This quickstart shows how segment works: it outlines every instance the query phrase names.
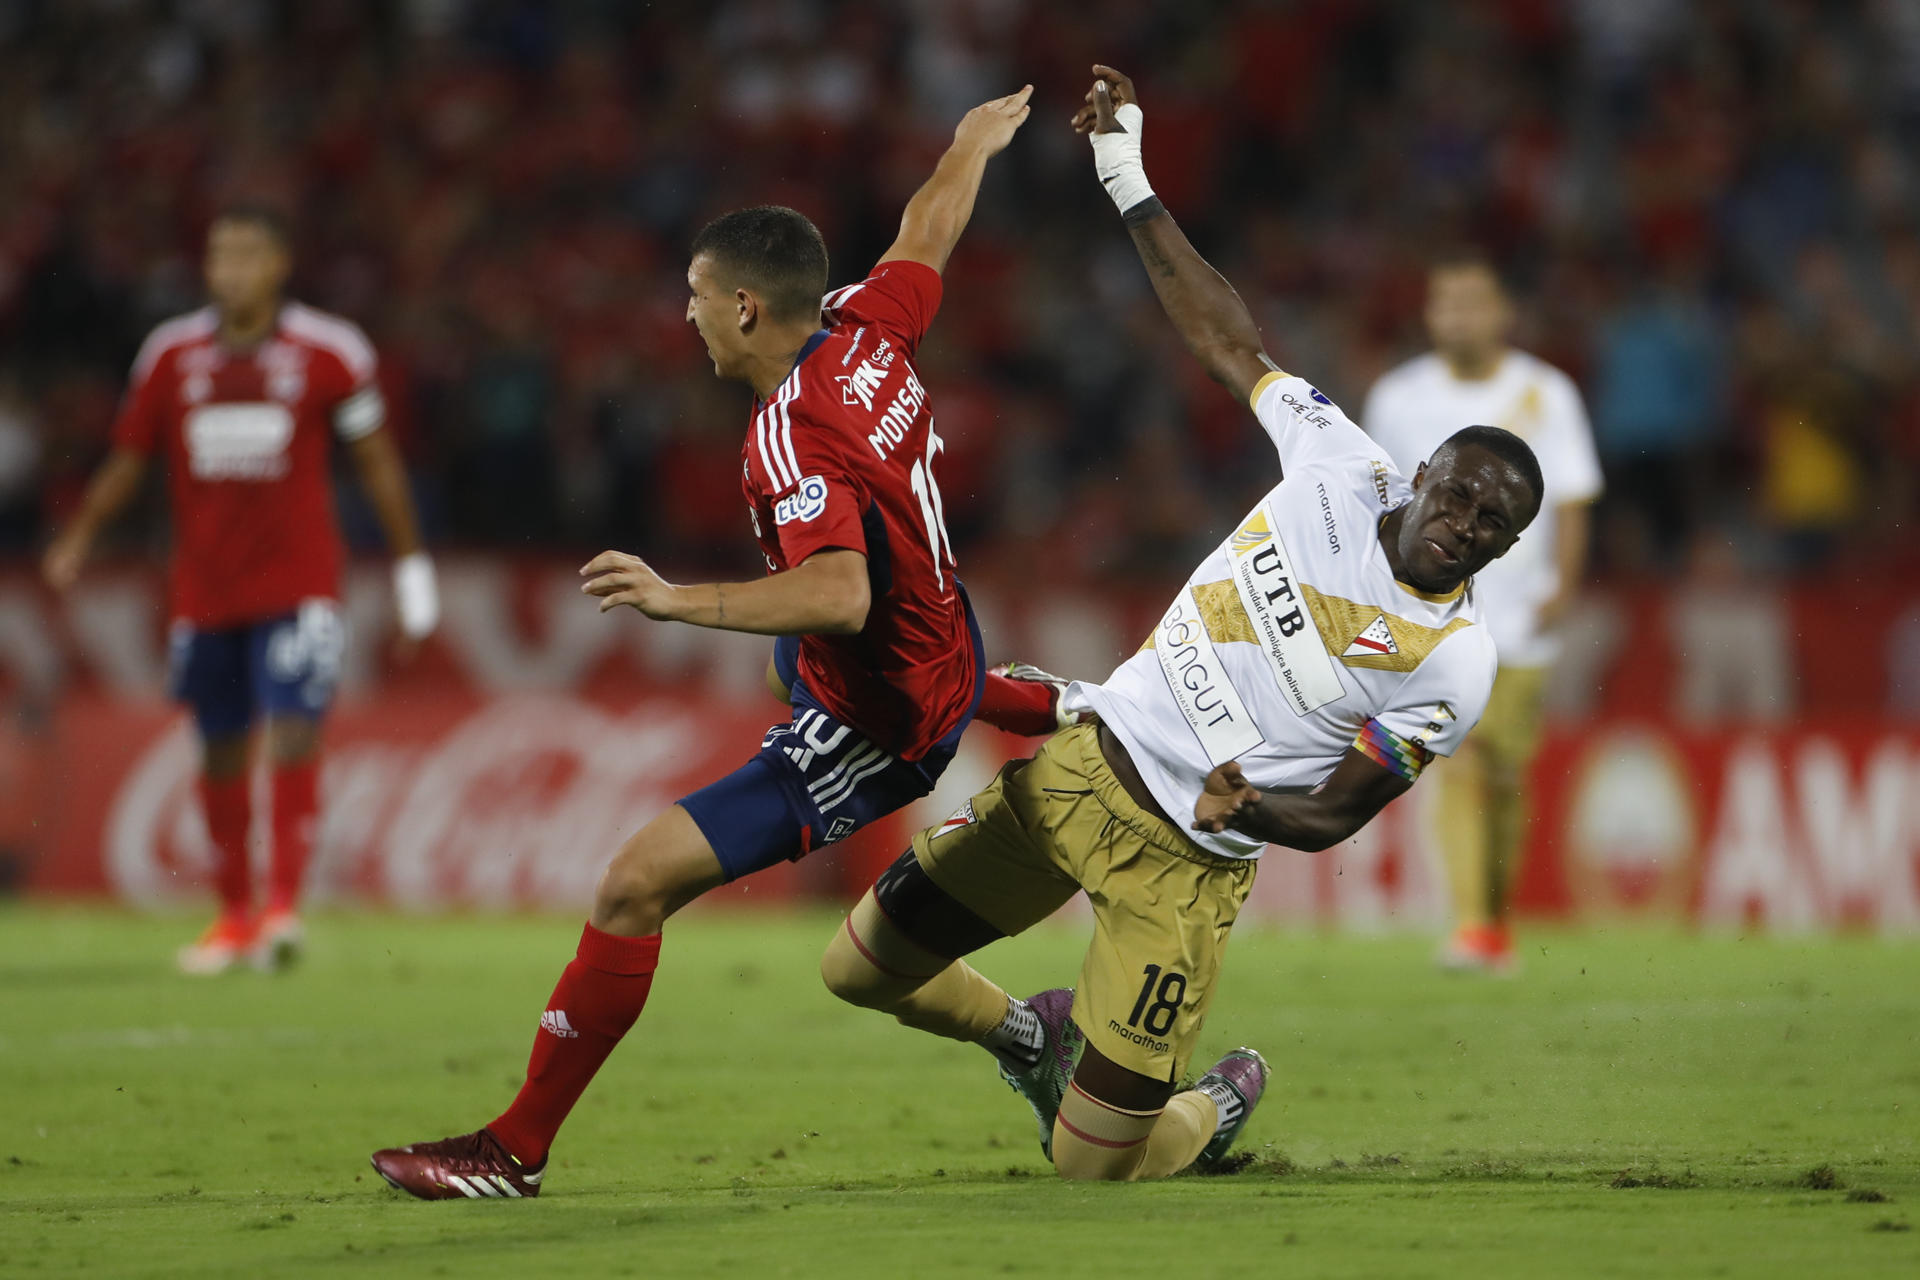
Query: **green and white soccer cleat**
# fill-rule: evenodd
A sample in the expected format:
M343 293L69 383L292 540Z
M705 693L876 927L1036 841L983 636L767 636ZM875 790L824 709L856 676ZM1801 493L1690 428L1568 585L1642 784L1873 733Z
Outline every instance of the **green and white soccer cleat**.
M1024 1002L1039 1019L1043 1032L1043 1044L1036 1066L1018 1074L1001 1066L1000 1077L1029 1104L1037 1121L1041 1148L1051 1161L1051 1140L1055 1119L1085 1043L1083 1034L1071 1018L1073 988L1058 988L1040 992Z

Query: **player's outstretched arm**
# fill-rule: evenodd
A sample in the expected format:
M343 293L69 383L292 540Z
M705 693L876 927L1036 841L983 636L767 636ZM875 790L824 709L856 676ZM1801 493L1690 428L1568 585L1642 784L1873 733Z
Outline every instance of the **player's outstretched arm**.
M93 477L84 495L80 510L72 522L50 544L43 559L42 569L45 580L57 590L65 590L76 581L98 535L126 506L137 493L146 470L147 460L143 454L126 448L115 448Z
M582 568L583 592L599 597L601 612L626 604L657 620L679 621L698 626L767 635L854 634L863 629L872 598L865 554L848 548L818 551L793 568L747 583L672 584L666 581L641 558L620 552L606 551Z
M1030 113L1031 84L1015 93L986 103L971 110L957 125L953 142L937 164L934 173L907 204L895 242L881 255L880 262L903 260L919 262L941 272L968 223L988 159L1006 147Z
M1143 117L1131 79L1108 66L1094 65L1095 83L1072 123L1076 131L1091 136L1098 176L1121 212L1162 305L1188 347L1211 375L1244 403L1261 378L1278 368L1267 356L1251 313L1232 286L1199 255L1153 192L1145 176L1140 147Z
M408 642L420 640L433 631L439 617L439 601L433 565L424 548L403 460L387 429L381 427L348 442L347 449L364 490L386 537L388 548L395 558L394 578L397 613L402 633Z
M1352 837L1388 803L1411 788L1412 780L1381 766L1359 750L1350 748L1323 786L1310 794L1264 795L1248 783L1237 762L1231 761L1213 770L1195 807L1193 829L1216 833L1229 828L1272 844L1307 851L1319 851Z

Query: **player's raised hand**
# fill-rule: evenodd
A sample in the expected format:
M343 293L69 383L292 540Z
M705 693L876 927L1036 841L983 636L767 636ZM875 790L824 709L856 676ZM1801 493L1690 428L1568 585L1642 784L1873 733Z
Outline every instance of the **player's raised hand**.
M583 592L600 598L599 608L602 613L622 605L632 606L650 618L669 620L675 616L672 611L676 590L639 557L615 551L606 551L596 557L580 570L581 575L590 579L582 587Z
M1131 78L1104 64L1095 64L1092 69L1096 79L1086 95L1084 104L1072 118L1072 127L1079 134L1125 132L1124 127L1113 114L1119 107L1129 104L1138 105L1139 99Z
M1217 833L1227 828L1234 817L1260 801L1262 794L1247 781L1238 761L1230 761L1213 769L1208 776L1202 793L1195 803L1193 830Z
M86 540L71 532L56 538L43 555L42 573L45 580L54 590L63 592L70 588L78 578L90 550Z
M1034 87L1030 84L1013 94L987 102L969 111L955 129L955 146L975 146L989 158L1006 147L1030 113L1029 101Z

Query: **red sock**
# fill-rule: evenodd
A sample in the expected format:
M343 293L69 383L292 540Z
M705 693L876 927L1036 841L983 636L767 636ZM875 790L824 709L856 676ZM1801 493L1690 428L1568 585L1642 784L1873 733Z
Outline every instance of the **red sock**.
M657 962L662 936L626 937L602 932L589 923L584 930L575 960L567 965L549 1000L532 1049L526 1081L508 1110L486 1126L516 1158L529 1165L544 1161L559 1128L610 1052L636 1021L646 1001Z
M251 865L249 843L251 820L250 797L250 779L245 773L235 778L215 780L202 775L199 784L200 798L215 854L214 883L221 902L223 915L236 921L250 913L252 906Z
M272 821L273 843L271 850L268 911L292 911L297 904L316 833L318 760L309 760L299 764L275 766L272 775Z
M1053 734L1058 727L1055 708L1057 693L1051 685L1034 681L1015 680L988 672L975 719L991 726L1025 736L1041 736Z

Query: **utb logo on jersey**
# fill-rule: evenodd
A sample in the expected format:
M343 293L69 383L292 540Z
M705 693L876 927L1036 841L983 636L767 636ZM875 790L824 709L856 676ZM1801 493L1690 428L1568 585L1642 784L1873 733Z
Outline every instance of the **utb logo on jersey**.
M1264 506L1256 510L1231 537L1231 550L1236 557L1253 550L1272 537Z
M1399 650L1383 612L1358 635L1343 653L1341 657L1378 656L1397 654Z
M826 505L827 487L822 477L816 475L804 478L793 492L778 501L775 507L775 520L777 525L784 525L795 521L810 522L824 512Z

